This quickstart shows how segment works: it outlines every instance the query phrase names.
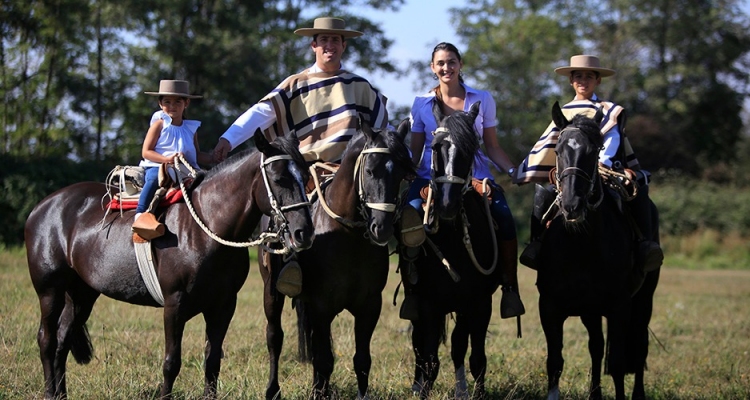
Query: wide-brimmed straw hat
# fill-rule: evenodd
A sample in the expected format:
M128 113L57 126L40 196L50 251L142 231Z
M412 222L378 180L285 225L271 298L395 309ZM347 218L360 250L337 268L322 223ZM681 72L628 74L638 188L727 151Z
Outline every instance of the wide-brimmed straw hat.
M554 70L558 75L569 76L572 71L594 71L599 73L601 77L606 77L615 75L617 71L610 69L601 67L599 57L588 55L576 55L571 57L570 62L570 66L560 67Z
M294 33L300 36L313 36L317 34L326 33L341 35L345 38L350 38L362 36L362 32L346 29L344 20L339 18L324 17L314 19L313 28L301 28L294 31Z
M145 94L155 96L173 96L189 98L191 99L196 98L202 98L202 95L193 95L189 94L189 82L182 80L161 80L159 86L159 92L144 92Z

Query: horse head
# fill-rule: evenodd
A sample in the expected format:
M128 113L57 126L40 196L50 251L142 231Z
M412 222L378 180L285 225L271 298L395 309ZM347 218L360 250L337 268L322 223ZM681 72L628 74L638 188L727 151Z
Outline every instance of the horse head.
M255 145L262 154L261 169L267 196L267 201L259 201L264 214L272 216L273 224L280 233L284 241L284 246L294 251L301 251L311 247L314 236L314 226L312 222L310 205L305 192L305 184L309 177L309 172L306 166L306 162L300 152L298 139L292 134L291 138L279 137L270 143L259 130L254 136Z
M460 210L463 196L471 183L475 156L480 146L479 140L474 129L474 123L479 112L480 102L474 103L468 112L456 111L447 117L443 115L436 101L432 109L439 123L432 142L432 165L431 169L435 212L440 219L453 220Z
M361 211L366 222L366 228L371 241L379 245L386 245L393 233L393 224L396 213L397 204L400 204L401 182L409 174L415 174L408 149L404 140L410 128L409 121L405 120L400 123L396 131L385 129L374 129L366 121L360 120L360 129L365 138L365 143L355 170L355 180L358 186Z
M603 117L600 109L593 118L578 113L569 121L563 113L557 101L553 106L552 111L553 122L560 131L555 151L556 155L555 183L561 195L560 200L560 209L567 223L582 223L585 219L588 211L592 206L592 197L597 191L597 184L601 183L598 174L598 160L599 152L603 146L603 140L600 130L600 123Z

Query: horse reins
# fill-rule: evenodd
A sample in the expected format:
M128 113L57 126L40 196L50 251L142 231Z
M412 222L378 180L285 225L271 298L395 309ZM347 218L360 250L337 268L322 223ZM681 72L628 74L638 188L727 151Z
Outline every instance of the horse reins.
M247 242L239 242L229 241L222 238L209 229L197 214L188 195L184 182L180 179L180 187L187 206L191 214L196 222L209 237L224 245L232 247L247 247L263 245L266 251L276 254L287 254L293 250L284 245L282 249L276 249L270 248L265 244L283 242L283 232L288 230L288 224L283 212L292 209L310 206L310 202L301 202L294 204L280 207L274 196L270 186L267 174L266 167L273 162L285 160L292 160L291 155L279 155L270 157L265 160L265 155L261 152L260 167L261 173L272 210L272 215L277 226L277 232L262 232L257 239ZM185 167L195 176L196 172L184 158L181 154L176 159L180 162L175 163L175 168L179 171L181 165Z
M462 201L460 213L462 217L463 233L463 243L477 271L484 275L491 275L495 270L497 266L498 254L498 248L495 233L493 227L493 220L490 212L487 186L489 181L486 177L482 182L482 193L483 201L492 239L494 253L493 260L491 267L486 269L481 266L475 256L468 229L469 223ZM469 183L473 177L474 166L473 161L466 178L453 175L434 176L436 157L432 156L432 166L431 170L433 175L428 190L427 208L431 207L430 202L432 198L433 184L437 183L458 184L464 185L461 191L462 200L464 194L469 190ZM438 127L434 132L433 143L443 141L452 144L449 130L444 127ZM455 282L458 275L452 270L447 260L443 259L443 263ZM427 225L429 209L425 211L424 225Z

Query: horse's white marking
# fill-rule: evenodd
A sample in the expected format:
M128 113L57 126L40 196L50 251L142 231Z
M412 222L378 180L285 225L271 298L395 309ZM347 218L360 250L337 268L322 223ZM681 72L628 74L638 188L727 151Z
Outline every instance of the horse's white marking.
M583 146L577 142L575 138L570 138L569 140L568 138L567 145L570 147L575 150L576 150Z

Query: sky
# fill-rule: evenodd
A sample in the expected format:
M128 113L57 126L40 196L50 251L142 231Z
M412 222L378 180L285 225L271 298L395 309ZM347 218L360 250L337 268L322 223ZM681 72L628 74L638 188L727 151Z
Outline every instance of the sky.
M429 7L424 0L406 0L398 12L367 11L367 16L373 21L381 23L386 36L395 41L389 50L389 57L395 61L399 67L406 67L411 59L424 59L425 63L424 69L414 73L430 74L428 63L434 46L442 41L454 43L462 52L463 48L455 32L455 28L451 23L448 8L461 5L454 0L429 0ZM414 88L412 82L408 77L396 79L395 74L383 75L360 72L388 97L389 111L395 106L411 106L415 96L427 92L430 88L426 87Z

